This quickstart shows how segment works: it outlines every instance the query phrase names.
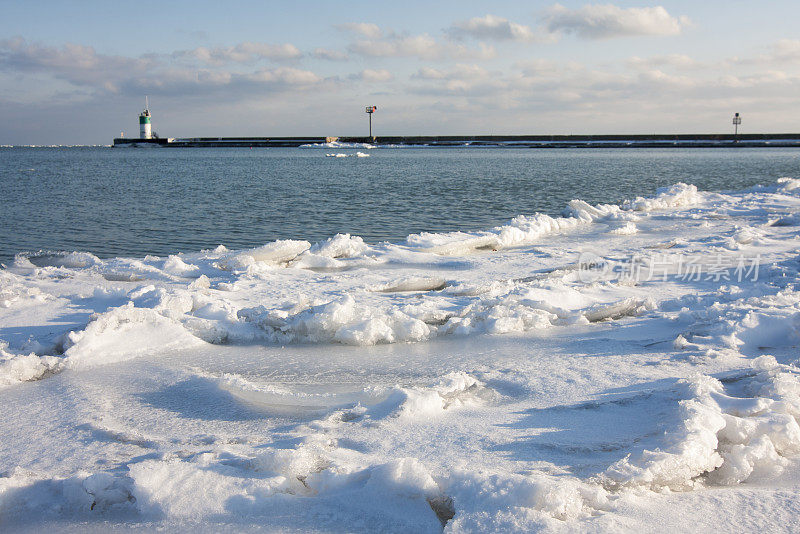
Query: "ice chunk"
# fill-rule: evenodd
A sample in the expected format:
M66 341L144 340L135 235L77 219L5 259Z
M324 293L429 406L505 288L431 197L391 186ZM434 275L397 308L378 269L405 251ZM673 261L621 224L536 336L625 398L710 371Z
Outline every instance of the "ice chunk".
M169 274L182 277L191 278L197 278L200 274L200 270L198 266L185 263L178 255L170 255L166 261L165 259L163 270Z
M634 316L654 307L654 303L650 300L630 297L619 302L608 305L599 305L584 312L584 316L591 322L597 322L609 319L617 319L628 316Z
M60 371L63 367L63 361L61 358L52 356L40 356L33 353L24 354L17 354L7 351L7 345L0 342L0 387L33 380L37 380L49 374Z
M83 367L100 365L121 361L154 351L162 351L195 346L204 343L184 329L178 322L163 315L152 309L134 307L132 302L127 305L112 309L96 316L83 330L70 332L68 336L65 364L70 367Z
M242 270L258 262L270 265L276 265L285 264L310 248L311 244L307 241L289 240L279 240L259 247L239 252L218 261L220 268L227 270Z
M702 201L702 196L697 190L696 186L683 183L678 183L672 186L658 189L655 197L651 198L638 197L634 200L624 202L623 207L637 211L647 211L660 210L677 207L689 206L697 204Z
M361 237L348 234L337 234L337 235L322 242L317 243L310 247L309 252L314 254L331 258L349 258L361 256L371 249L366 245Z
M771 477L781 473L787 462L784 456L800 451L800 427L796 419L800 414L800 382L796 375L787 371L768 358L754 361L755 374L734 383L751 397L731 397L722 382L707 376L699 376L680 383L688 397L679 401L680 423L665 434L664 445L656 449L647 449L636 455L627 457L617 462L604 472L601 479L608 488L637 486L652 489L688 490L703 484L704 480L717 484L736 484L754 477Z
M444 279L436 276L424 276L420 277L407 277L376 287L373 291L386 292L402 292L425 291L434 291L444 289L447 284Z
M638 229L634 222L628 221L624 225L611 229L610 233L617 235L627 236L636 234L638 231Z

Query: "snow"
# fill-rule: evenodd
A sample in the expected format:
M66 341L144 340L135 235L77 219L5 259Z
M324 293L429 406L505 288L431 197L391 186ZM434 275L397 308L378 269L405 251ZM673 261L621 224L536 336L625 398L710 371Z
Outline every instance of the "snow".
M352 157L363 158L370 157L370 154L359 151L355 152L357 153L344 153L340 152L334 153L326 153L325 156L328 157L341 158ZM365 148L373 148L375 147L369 146L365 146Z
M603 475L603 485L614 488L621 486L644 486L655 491L666 489L677 491L693 489L706 481L720 485L738 484L753 478L771 478L781 473L788 462L784 457L800 452L800 427L797 422L800 386L795 375L785 373L772 356L761 356L753 362L756 373L737 377L729 389L742 390L745 396L731 396L723 383L712 377L700 375L679 382L679 417L676 426L666 431L664 442L658 451L644 450L633 460L627 457L611 466ZM776 384L789 384L779 389ZM698 479L705 474L705 480Z
M283 240L244 250L217 249L158 257L102 259L86 252L23 254L0 272L0 490L0 522L11 531L204 530L447 532L521 531L592 532L731 529L791 531L800 506L800 224L800 179L785 178L744 191L713 194L682 183L613 206L571 201L560 217L531 213L484 231L416 234L399 243L368 243L343 233L322 241Z

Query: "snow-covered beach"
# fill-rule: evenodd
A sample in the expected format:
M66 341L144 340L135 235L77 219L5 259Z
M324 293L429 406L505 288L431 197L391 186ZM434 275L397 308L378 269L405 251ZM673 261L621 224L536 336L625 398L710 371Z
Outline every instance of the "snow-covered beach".
M318 243L284 240L245 250L218 249L170 256L102 259L87 253L21 255L0 274L0 526L17 531L66 530L336 531L453 532L517 531L792 530L800 507L800 373L797 349L800 332L800 180L785 178L743 191L715 194L682 183L614 206L571 201L561 216L519 216L505 225L484 231L410 235L404 242L367 244L360 237L340 234Z

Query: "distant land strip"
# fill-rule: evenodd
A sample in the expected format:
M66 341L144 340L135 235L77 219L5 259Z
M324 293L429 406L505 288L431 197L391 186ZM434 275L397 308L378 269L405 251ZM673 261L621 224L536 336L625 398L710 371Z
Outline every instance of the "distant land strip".
M297 147L305 145L319 145L329 143L354 144L368 144L380 146L475 147L536 148L695 148L770 147L800 147L800 133L762 133L758 134L705 134L589 135L490 135L468 136L387 136L365 137L214 137L141 139L133 138L115 138L112 146L215 147Z

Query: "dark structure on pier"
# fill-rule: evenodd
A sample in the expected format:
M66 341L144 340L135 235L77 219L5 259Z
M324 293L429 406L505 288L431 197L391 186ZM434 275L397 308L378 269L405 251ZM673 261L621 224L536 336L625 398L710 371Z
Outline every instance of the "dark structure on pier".
M157 138L148 139L114 138L114 146L215 147L295 147L333 142L348 143L366 143L381 146L409 146L454 147L464 146L479 147L532 148L699 148L764 147L800 147L800 134L677 134L663 135L654 134L650 135L531 135L445 136L391 136L369 137L239 137Z

